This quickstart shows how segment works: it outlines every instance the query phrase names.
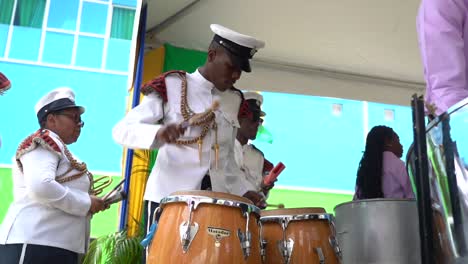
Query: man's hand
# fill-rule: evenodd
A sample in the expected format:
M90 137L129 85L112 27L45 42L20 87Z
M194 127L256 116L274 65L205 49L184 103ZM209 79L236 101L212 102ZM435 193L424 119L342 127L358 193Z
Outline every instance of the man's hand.
M156 135L156 140L162 143L171 143L175 142L185 131L187 129L177 124L169 124L171 125L164 126L159 129Z
M258 207L262 209L265 209L267 205L264 199L265 199L265 197L259 193L254 191L248 191L242 196L249 199Z
M266 185L262 180L261 185L261 190L266 196L270 190L274 187L274 182L275 182L278 180L276 180L272 183L268 185Z
M109 208L109 205L106 204L102 198L97 197L93 195L90 195L91 203L91 205L89 210L89 214L94 214L100 211L102 211Z

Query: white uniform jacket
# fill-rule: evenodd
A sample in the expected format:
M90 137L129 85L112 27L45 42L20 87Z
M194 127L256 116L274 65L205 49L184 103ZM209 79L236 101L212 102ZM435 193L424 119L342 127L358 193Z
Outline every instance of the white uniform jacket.
M90 184L89 178L85 174L79 178L63 183L55 181L57 175L63 175L70 167L70 163L63 151L64 147L56 134L47 130L50 137L58 148L54 151L39 144L32 150L24 154L19 158L23 168L22 172L14 158L13 163L13 175L14 199L0 227L0 244L24 243L56 247L83 254L88 243L90 218L87 214L91 205L91 201L88 193ZM64 176L76 174L80 171L74 169Z
M167 102L156 92L151 93L144 97L140 104L131 110L127 114L113 129L113 137L116 142L126 147L136 149L159 149L155 164L150 174L143 199L155 202L159 202L164 197L176 191L191 190L199 190L204 176L210 173L213 191L226 192L242 196L246 191L242 181L242 173L235 163L234 154L234 141L238 126L237 114L240 106L241 98L237 92L230 90L221 92L215 88L213 84L204 78L197 69L194 73L186 74L187 82L187 99L190 109L197 114L205 111L212 106L213 101L218 100L221 107L215 111L218 133L219 154L218 169L215 165L215 153L213 149L215 142L215 134L212 128L203 140L201 162L199 158L198 144L185 145L163 144L155 139L156 134L163 124L178 124L183 122L180 106L181 102L181 78L176 74L167 75L165 80L167 95ZM188 127L181 139L190 139L201 135L201 127Z
M263 153L250 144L246 144L242 146L236 138L235 145L235 156L236 162L241 169L244 173L245 179L247 183L249 190L254 190L258 191L261 187L261 184L263 180L263 174L264 158Z

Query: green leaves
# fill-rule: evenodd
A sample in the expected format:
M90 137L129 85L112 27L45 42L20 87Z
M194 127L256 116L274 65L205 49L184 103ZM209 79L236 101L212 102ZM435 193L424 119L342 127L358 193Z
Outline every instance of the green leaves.
M113 233L98 238L91 242L88 252L85 257L83 264L123 264L134 263L136 264L141 263L144 249L140 244L141 236L132 237L128 237L126 231L121 231Z

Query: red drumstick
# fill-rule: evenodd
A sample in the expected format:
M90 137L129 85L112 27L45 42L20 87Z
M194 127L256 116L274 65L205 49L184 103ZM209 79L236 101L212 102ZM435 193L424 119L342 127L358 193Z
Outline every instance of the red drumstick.
M270 172L264 179L264 184L267 185L271 185L277 178L281 172L285 169L285 165L281 162L279 162Z

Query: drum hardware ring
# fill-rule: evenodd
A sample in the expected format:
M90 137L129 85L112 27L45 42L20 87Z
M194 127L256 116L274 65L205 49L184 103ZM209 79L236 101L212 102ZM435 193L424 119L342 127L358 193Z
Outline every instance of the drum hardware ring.
M187 222L184 222L180 224L179 230L181 241L183 252L183 254L187 252L193 240L199 229L199 224L195 222L194 221L194 225L191 225L192 221L192 215L195 204L195 201L187 201L189 205L189 218Z
M160 203L162 207L170 203L179 202L185 202L189 207L192 202L194 203L194 210L196 210L199 204L214 204L223 205L231 207L237 207L241 209L242 213L248 212L252 212L260 216L260 209L252 204L247 204L243 202L239 201L225 199L221 199L204 196L193 195L189 197L170 196L163 198Z

